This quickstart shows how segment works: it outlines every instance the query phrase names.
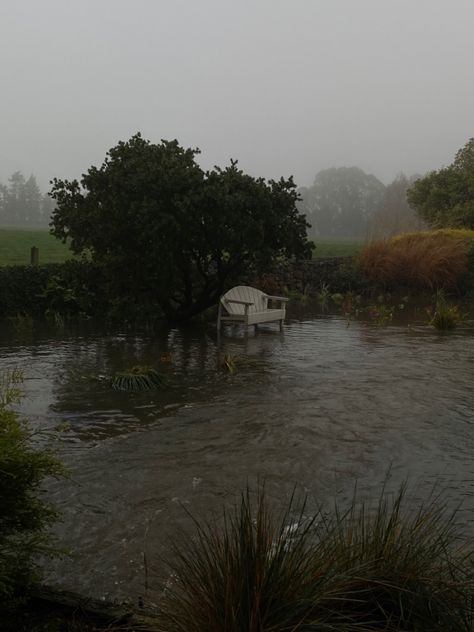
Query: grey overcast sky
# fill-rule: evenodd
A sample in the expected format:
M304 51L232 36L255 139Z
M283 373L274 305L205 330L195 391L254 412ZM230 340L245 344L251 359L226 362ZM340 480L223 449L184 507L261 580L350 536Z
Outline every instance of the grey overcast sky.
M226 164L234 157L247 172L269 178L293 175L299 185L310 185L319 169L335 166L357 166L389 183L401 169L407 174L422 173L450 163L458 149L474 134L474 0L0 0L0 181L4 182L15 169L34 174L45 191L50 177L79 177L91 164L100 165L108 149L138 131L152 141L177 138L182 145L201 148L200 162L204 168Z

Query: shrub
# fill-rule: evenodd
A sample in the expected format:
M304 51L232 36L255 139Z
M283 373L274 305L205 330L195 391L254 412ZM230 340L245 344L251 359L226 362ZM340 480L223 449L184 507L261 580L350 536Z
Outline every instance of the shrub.
M18 415L10 406L19 399L18 383L22 379L18 371L11 374L0 374L0 612L4 609L5 603L16 593L23 593L36 575L35 556L44 551L48 539L45 529L54 519L56 515L52 507L39 497L40 485L46 476L58 476L62 471L61 465L51 452L45 449L36 449L32 447L32 432L25 423L20 422Z
M320 511L311 518L305 518L306 507L304 501L299 510L292 500L282 515L271 510L261 490L258 495L254 514L248 489L242 496L240 503L231 513L224 515L223 524L196 522L197 536L175 546L175 563L171 564L172 580L165 590L161 604L160 629L169 632L223 632L304 631L334 632L422 630L450 632L472 631L473 554L456 532L455 517L434 501L416 511L409 510L403 486L393 497L383 493L374 508L355 499L348 511L343 511L336 506L332 519Z
M43 317L48 311L59 313L64 316L69 316L81 313L88 314L102 314L104 309L105 284L98 269L91 263L84 261L68 261L61 264L48 264L41 266L10 266L0 267L0 317L23 315L28 315L37 318Z
M460 230L441 230L437 231L404 234L385 241L374 242L366 247L359 258L359 265L364 275L370 283L385 287L402 286L429 289L444 288L448 290L459 290L464 284L469 271L469 251L474 239L474 231Z

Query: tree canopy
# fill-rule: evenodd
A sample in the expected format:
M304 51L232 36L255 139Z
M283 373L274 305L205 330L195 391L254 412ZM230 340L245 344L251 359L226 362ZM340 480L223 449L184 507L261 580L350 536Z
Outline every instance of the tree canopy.
M321 237L361 237L366 235L368 220L381 202L385 187L375 176L366 174L363 170L356 167L342 167L322 170L317 174L311 187L300 190L303 201L300 208L306 215L312 227L312 234Z
M217 168L204 172L194 159L200 150L182 148L176 140L153 144L137 134L126 142L120 142L110 150L100 168L92 166L80 180L53 180L51 195L57 204L52 219L52 233L64 240L69 239L75 254L86 253L106 271L111 291L119 300L136 302L153 297L168 318L182 320L192 317L216 302L227 286L252 271L263 272L278 256L308 257L311 247L306 235L307 223L296 207L298 195L292 178L267 181L244 174L233 160L225 169Z
M434 227L459 227L474 228L474 138L471 138L462 149L457 152L454 162L449 166L430 173L426 176L416 181L408 191L408 200L410 204L427 223Z

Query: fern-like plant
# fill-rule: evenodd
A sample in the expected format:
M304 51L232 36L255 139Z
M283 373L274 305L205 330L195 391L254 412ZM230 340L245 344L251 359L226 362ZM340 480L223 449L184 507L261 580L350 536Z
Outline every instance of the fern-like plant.
M159 373L152 367L138 365L131 368L130 370L116 373L111 380L111 385L114 390L127 391L141 391L152 390L162 386L165 380L164 376Z

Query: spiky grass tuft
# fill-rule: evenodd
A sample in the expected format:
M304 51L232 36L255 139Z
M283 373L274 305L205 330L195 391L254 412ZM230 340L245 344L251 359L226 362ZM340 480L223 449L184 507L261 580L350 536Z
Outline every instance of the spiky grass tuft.
M284 513L276 513L270 509L263 490L258 491L255 504L248 489L242 494L239 505L229 514L224 514L222 524L195 522L197 536L175 546L175 562L171 566L173 582L165 591L161 604L160 629L169 632L239 632L314 631L327 632L412 631L467 632L473 629L473 553L458 536L454 517L435 501L413 513L409 510L405 501L405 486L394 496L382 495L375 507L354 500L349 510L343 511L336 506L331 519L321 512L308 519L305 501L298 505L293 497Z
M436 302L434 314L430 322L435 328L442 331L454 330L461 319L461 317L458 306L450 304L446 298L445 293L441 290L439 290L436 295Z

